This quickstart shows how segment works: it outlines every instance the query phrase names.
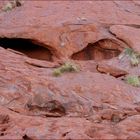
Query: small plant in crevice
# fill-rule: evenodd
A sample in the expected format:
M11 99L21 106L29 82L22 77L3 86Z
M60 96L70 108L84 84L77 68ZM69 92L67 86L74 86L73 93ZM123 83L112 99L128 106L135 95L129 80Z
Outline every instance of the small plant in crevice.
M65 63L61 66L55 69L54 68L53 75L57 77L58 76L62 75L63 73L70 72L78 72L80 70L78 66L74 63L70 62L67 62Z
M129 58L130 62L131 65L134 66L138 66L138 65L140 62L140 53L139 53L135 51L131 48L125 48L125 50L123 52L119 57L119 59L121 59L127 56Z
M140 87L140 78L139 77L135 75L130 75L132 76L129 76L124 79L126 82L127 83L131 85L136 87Z
M14 1L10 1L5 4L2 9L2 10L6 12L9 11L10 11L15 8L18 7L22 6L23 2L22 0L12 0Z

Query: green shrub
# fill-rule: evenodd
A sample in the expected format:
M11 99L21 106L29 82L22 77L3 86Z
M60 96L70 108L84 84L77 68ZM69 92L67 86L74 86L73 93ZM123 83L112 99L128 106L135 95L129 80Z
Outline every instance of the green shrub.
M67 62L58 68L56 68L53 72L54 77L55 76L59 76L63 73L68 72L78 72L80 70L78 66L75 64L71 62Z
M124 55L128 55L131 56L134 52L135 51L131 48L125 48L124 53L126 54Z
M128 56L130 61L130 64L133 66L138 66L138 65L140 61L140 53L139 53L135 51L131 48L125 48L124 52L119 56L119 59L121 59L126 56Z
M129 76L125 78L125 81L129 84L133 86L138 87L140 86L140 80L138 76L132 75L134 76Z

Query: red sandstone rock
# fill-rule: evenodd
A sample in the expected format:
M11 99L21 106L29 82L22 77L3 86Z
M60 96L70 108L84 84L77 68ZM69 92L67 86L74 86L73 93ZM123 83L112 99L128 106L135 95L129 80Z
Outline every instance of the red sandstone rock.
M140 88L134 87L115 77L129 73L140 76L139 66L132 68L127 58L121 60L117 59L125 47L132 47L139 52L139 46L140 6L138 1L119 1L114 1L26 1L22 6L13 8L11 11L5 12L0 9L0 47L0 75L0 139L140 139ZM80 67L80 71L73 73L64 73L59 78L52 75L54 69L67 61L71 61ZM2 8L6 2L0 1L0 8ZM109 73L114 76L107 75Z
M102 64L103 63L97 65L97 69L99 72L111 75L117 78L123 76L127 75L128 73L122 69L119 69L110 65Z
M130 47L134 49L136 51L140 52L140 46L139 48L140 44L139 39L140 34L140 30L138 26L137 28L137 25L129 25L133 27L118 25L113 25L115 26L111 26L110 29L111 32L116 35L116 37L122 40L128 44L129 46Z

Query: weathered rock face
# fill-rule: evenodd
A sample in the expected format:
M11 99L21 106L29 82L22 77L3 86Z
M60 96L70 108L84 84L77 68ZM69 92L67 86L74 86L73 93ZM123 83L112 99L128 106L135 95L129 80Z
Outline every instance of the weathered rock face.
M72 59L79 60L91 60L100 61L106 59L110 59L117 56L121 53L122 48L117 44L111 40L107 40L107 39L105 40L101 40L94 44L95 45L90 44L85 48L81 51L75 54L73 54Z
M129 85L122 80L125 75L137 74L140 77L139 64L136 68L131 66L128 57L120 61L119 56L126 47L130 47L139 52L140 48L139 30L140 26L140 3L137 1L119 1L114 1L28 1L24 1L23 5L15 8L7 12L0 10L0 75L0 138L3 139L140 139L140 88ZM75 63L80 67L80 71L76 73L65 73L58 77L52 75L54 69L67 61L71 61ZM0 8L2 9L8 1L0 1Z
M0 46L2 46L6 49L10 49L9 48L18 52L20 52L28 56L29 57L37 59L42 60L52 61L52 54L50 50L46 48L41 46L41 45L34 44L33 41L26 39L21 39L15 38L17 39L11 39L4 38L0 39ZM48 48L50 47L48 46L47 46Z

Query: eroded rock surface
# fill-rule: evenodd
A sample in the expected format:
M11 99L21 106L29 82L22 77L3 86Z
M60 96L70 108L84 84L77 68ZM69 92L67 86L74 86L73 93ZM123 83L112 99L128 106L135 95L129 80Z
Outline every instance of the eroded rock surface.
M25 1L20 7L16 7L8 11L1 10L9 0L0 2L0 47L0 135L0 139L90 139L140 139L140 87L133 87L122 80L124 76L134 74L140 76L140 64L135 67L131 66L128 57L120 61L119 56L126 47L132 47L135 51L140 52L140 40L139 36L140 20L140 5L138 1L64 1ZM71 61L80 67L80 71L73 73L65 73L58 77L52 75L54 69L58 67L67 61Z

